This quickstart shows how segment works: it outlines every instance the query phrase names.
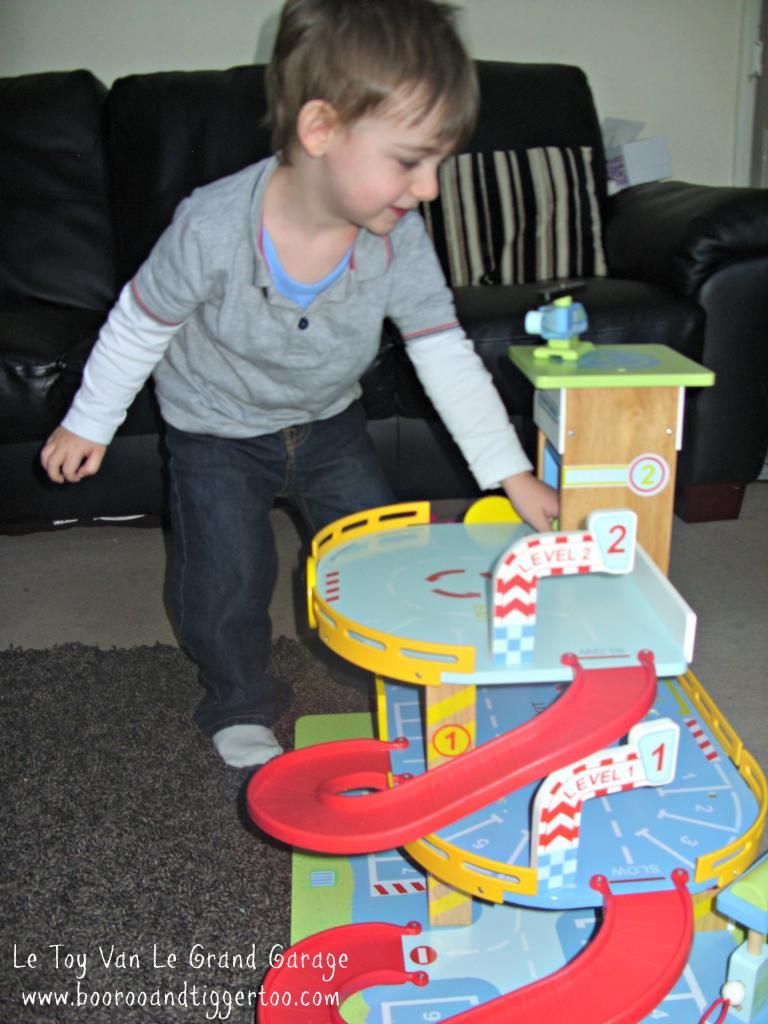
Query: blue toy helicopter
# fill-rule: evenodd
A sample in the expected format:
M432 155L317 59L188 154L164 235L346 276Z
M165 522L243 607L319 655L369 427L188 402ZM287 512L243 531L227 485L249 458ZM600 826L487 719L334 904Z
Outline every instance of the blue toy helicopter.
M585 286L576 282L562 282L545 289L539 293L545 304L526 314L525 329L527 333L540 335L548 343L534 350L534 357L539 359L556 358L567 360L578 360L580 356L594 348L593 342L579 340L579 336L586 331L588 324L587 314L583 305L579 302L574 302L572 294Z

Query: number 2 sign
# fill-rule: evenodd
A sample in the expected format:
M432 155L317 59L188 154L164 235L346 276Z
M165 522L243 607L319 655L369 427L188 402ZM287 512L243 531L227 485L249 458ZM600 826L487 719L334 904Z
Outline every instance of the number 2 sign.
M622 574L631 572L634 565L637 531L637 514L627 509L596 511L588 517L588 527L593 535L602 560L601 570L613 574Z

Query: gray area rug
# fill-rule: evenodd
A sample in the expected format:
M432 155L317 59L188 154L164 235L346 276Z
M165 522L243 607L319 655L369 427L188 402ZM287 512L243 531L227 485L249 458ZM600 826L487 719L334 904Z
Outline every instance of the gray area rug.
M13 649L0 653L0 720L2 724L2 943L0 947L0 1018L1 1024L195 1022L227 1020L235 1024L255 1019L253 1003L274 946L289 944L291 851L263 836L247 822L243 799L248 773L226 768L190 720L200 694L193 666L180 650L167 645L107 651L74 644L43 651ZM360 687L338 684L301 643L281 637L275 642L272 670L292 691L291 708L275 727L281 741L290 747L298 715L368 710L368 699Z

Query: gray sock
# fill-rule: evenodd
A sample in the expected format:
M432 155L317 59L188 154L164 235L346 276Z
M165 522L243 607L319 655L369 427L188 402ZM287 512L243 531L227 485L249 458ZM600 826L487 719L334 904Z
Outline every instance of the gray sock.
M267 727L256 724L243 723L230 726L218 731L213 737L213 743L222 760L228 765L234 767L247 767L261 765L283 752L282 748L271 730Z

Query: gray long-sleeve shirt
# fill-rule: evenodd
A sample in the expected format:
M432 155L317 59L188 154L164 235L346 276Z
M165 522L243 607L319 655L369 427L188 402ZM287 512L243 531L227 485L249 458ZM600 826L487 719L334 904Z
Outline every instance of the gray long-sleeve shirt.
M85 369L83 382L63 425L89 440L108 444L142 383L153 373L163 418L178 429L229 437L255 436L339 413L361 394L359 379L376 355L384 317L390 317L401 330L410 357L429 396L463 452L480 486L486 488L530 467L488 373L457 321L452 297L419 214L408 214L387 237L359 231L348 269L304 310L276 291L259 244L263 197L276 161L268 159L196 191L185 201L109 317Z

